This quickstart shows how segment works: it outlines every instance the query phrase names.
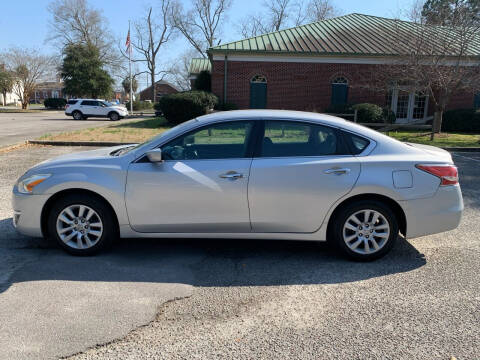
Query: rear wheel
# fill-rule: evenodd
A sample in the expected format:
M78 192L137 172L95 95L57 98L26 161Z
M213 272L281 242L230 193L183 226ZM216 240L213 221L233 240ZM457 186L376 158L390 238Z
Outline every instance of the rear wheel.
M119 114L115 112L110 112L109 115L110 120L114 121L118 121L120 118Z
M75 120L82 120L83 116L81 112L79 111L74 111L72 115Z
M118 229L114 215L111 210L104 201L94 196L88 195L72 194L59 199L53 206L48 217L48 234L65 250L69 253L75 255L92 255L110 246L113 241L118 237Z
M398 223L394 213L388 206L378 201L361 201L344 206L337 215L333 224L333 236L336 246L345 254L351 258L358 260L365 261L373 260L381 257L388 253L394 244L399 232Z

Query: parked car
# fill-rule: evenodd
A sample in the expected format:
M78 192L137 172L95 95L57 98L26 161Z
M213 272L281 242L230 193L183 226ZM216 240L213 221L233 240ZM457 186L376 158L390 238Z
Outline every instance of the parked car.
M76 120L84 120L90 117L99 117L108 118L113 121L117 121L129 114L125 106L119 104L115 104L99 99L69 99L65 108L65 114L68 116L72 116Z
M185 122L142 144L112 147L63 156L36 165L19 178L13 189L14 224L19 232L31 236L45 236L55 239L62 248L74 255L92 254L108 246L118 237L127 238L155 237L164 238L245 238L331 241L347 255L355 259L370 260L383 256L391 249L400 231L407 239L454 229L460 222L463 205L457 170L448 151L430 146L403 143L360 125L332 116L302 112L262 110L245 110L213 113Z

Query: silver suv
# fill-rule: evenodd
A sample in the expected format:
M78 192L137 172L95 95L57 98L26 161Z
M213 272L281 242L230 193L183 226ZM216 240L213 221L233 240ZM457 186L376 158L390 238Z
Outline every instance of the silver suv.
M101 117L108 118L113 121L116 121L126 116L128 112L125 106L114 104L104 100L98 99L71 99L66 103L65 114L68 116L72 116L76 120L84 120L90 117Z

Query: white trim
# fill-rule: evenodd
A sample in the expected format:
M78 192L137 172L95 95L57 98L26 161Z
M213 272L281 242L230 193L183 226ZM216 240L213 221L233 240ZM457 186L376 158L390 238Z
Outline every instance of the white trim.
M398 58L391 56L347 56L349 55L341 56L304 56L292 55L288 56L282 55L249 55L235 54L228 56L228 61L259 62L280 62L303 63L330 63L353 64L393 64L398 63ZM461 65L466 66L478 66L480 61L467 61L465 62L461 62ZM225 61L225 55L212 55L212 61ZM457 60L445 61L445 65L457 65Z

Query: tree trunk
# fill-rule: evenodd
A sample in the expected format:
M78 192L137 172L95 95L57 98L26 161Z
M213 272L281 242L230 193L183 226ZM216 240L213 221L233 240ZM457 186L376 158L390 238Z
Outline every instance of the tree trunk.
M6 94L7 94L5 90L2 94L3 96L3 106L6 106Z
M156 101L156 92L155 75L155 68L152 67L151 77L152 91L152 103L155 103Z
M441 131L442 120L443 114L443 109L436 109L434 114L434 118L432 123L432 127L431 140L433 140L435 136L435 134L439 134Z

